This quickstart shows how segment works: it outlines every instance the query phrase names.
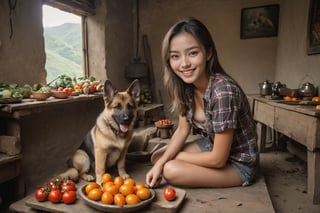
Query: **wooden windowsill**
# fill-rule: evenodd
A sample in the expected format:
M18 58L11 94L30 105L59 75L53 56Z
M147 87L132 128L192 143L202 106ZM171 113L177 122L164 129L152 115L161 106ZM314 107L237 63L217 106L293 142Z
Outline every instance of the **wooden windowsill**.
M42 110L57 105L74 103L84 101L88 101L102 98L103 93L99 93L91 94L87 95L71 96L65 99L57 99L53 97L51 97L44 101L38 101L35 99L23 99L22 102L9 104L1 105L0 106L0 115L6 116L13 117L18 119L20 116L27 115L35 111Z

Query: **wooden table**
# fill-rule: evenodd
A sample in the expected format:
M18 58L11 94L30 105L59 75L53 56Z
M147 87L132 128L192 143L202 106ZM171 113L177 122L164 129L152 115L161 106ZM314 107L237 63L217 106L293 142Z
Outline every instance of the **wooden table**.
M300 105L292 103L291 104L287 104L282 101L272 100L260 96L250 95L249 100L251 99L252 107L254 118L257 122L258 143L260 151L264 151L266 140L266 126L270 127L276 131L282 133L306 147L307 151L308 179L308 193L311 199L314 204L320 204L320 111L316 110L314 105Z

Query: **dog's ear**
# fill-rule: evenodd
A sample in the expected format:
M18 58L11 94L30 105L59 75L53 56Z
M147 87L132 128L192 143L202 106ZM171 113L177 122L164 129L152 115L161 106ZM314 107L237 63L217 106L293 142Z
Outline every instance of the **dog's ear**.
M140 84L138 79L137 79L135 80L134 80L128 88L127 91L128 95L129 93L131 97L138 103L140 100L140 95L141 89Z
M106 102L110 102L112 100L115 95L117 91L114 88L110 80L106 80L104 84L104 99Z

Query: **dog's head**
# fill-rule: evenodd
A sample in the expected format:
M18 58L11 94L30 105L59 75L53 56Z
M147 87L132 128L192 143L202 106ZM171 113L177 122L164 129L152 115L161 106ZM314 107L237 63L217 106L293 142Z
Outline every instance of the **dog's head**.
M137 116L137 110L140 98L140 84L138 80L134 80L131 84L125 91L119 92L114 88L109 80L106 80L104 86L104 98L106 113L107 119L112 128L118 131L122 134L126 134L129 130L133 129L134 124Z

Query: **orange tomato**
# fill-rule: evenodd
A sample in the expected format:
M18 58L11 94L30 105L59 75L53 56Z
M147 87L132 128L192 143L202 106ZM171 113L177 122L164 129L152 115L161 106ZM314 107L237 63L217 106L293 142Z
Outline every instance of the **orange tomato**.
M151 191L147 188L143 187L143 188L138 189L136 193L136 194L140 200L145 200L151 197Z
M291 100L293 101L297 101L299 99L296 97L292 97Z
M134 193L134 187L132 185L128 185L124 184L120 186L119 191L119 192L125 196L129 195L130 194Z
M122 177L121 176L117 176L116 178L115 176L113 183L114 181L114 184L119 186L123 185L124 181Z
M129 178L125 179L123 184L126 185L134 186L135 184L135 180L132 178Z
M113 195L117 194L118 192L119 194L119 186L117 185L111 185L104 190L107 192L109 192Z
M144 185L146 184L141 183L137 183L134 187L135 194L139 189L147 187Z
M101 197L101 202L105 204L112 204L114 200L114 199L113 195L109 192L103 192L102 196Z
M124 195L123 195L119 193L118 193L114 195L114 204L119 205L117 206L121 206L125 205L126 202L125 199Z
M95 188L100 188L99 184L98 184L95 182L90 182L86 185L85 190L86 194L88 195L91 190Z
M104 183L108 182L112 180L112 178L111 174L107 173L103 174L103 175L101 180L103 184Z
M320 97L318 96L316 96L312 98L312 101L315 102L320 102Z
M283 99L286 101L291 101L293 99L289 96L285 96Z
M125 197L126 204L131 205L139 203L140 201L137 195L135 194L130 194Z
M102 188L103 191L106 191L107 188L115 184L111 181L110 181L108 182L103 183Z
M100 200L102 195L102 190L99 188L95 188L91 190L90 189L88 196L89 199L96 201Z

